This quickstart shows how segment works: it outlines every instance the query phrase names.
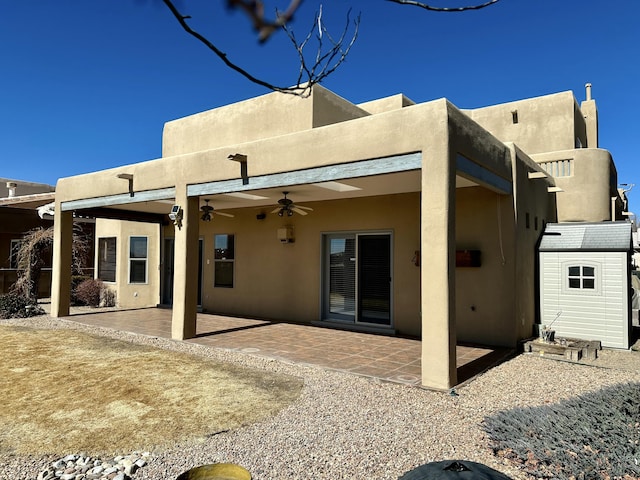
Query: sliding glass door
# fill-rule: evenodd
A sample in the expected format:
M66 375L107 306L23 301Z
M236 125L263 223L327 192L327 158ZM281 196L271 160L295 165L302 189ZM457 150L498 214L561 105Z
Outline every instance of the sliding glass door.
M327 234L324 239L324 263L325 267L324 278L324 319L334 320L391 327L391 235L386 233Z

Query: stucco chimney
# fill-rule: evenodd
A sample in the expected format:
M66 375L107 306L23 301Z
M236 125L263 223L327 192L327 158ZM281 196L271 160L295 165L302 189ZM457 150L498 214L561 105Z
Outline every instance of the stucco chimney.
M13 182L8 182L7 181L6 186L8 190L8 198L15 197L16 193L16 191L17 183Z
M592 84L590 83L586 83L585 87L586 89L586 99L587 101L592 100L591 90Z

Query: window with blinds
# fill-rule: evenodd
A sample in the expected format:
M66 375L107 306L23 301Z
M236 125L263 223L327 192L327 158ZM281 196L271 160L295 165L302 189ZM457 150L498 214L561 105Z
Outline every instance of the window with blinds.
M116 282L116 237L98 238L98 278L103 281L108 282Z
M354 233L352 234L333 234L325 236L324 313L325 319L386 326L391 326L391 235L386 233L382 234L368 233Z

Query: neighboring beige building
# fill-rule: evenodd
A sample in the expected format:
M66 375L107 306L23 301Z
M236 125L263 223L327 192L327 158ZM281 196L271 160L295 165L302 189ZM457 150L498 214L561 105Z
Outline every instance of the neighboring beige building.
M513 347L533 334L536 312L536 246L546 222L569 220L605 221L620 216L614 165L608 152L597 149L597 113L591 96L580 106L569 92L463 112L444 98L418 105L401 95L356 105L317 85L308 99L274 93L169 122L163 128L163 158L60 180L56 188L55 242L52 314L68 316L72 214L96 216L96 273L100 277L108 276L122 306L172 304L173 338L193 338L198 307L208 312L275 319L422 337L422 385L444 389L456 384L456 342ZM102 218L126 220L136 223L106 222ZM206 206L216 208L206 222Z

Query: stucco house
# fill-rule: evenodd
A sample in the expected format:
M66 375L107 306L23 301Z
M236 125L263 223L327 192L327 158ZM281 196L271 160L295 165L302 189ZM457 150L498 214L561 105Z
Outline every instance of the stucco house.
M580 106L571 91L472 110L461 110L445 99L416 104L401 94L356 105L317 85L308 99L274 93L171 121L164 125L162 158L59 180L56 189L54 265L52 315L68 316L72 217L76 214L96 217L96 274L115 289L120 306L172 305L172 337L180 339L194 337L197 310L421 337L422 341L422 384L436 389L456 385L456 342L512 347L532 334L536 316L536 246L547 222L616 220L621 214L615 167L609 152L598 148L597 110L589 92Z

